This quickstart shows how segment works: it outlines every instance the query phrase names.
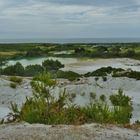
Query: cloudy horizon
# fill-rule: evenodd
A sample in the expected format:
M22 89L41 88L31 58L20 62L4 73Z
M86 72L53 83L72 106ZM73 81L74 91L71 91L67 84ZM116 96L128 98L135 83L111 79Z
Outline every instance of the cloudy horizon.
M122 0L21 0L23 1L15 0L0 0L0 39L5 38L78 38L93 38L122 37L126 38L127 37L131 38L136 37L140 37L140 0L127 0L127 2Z

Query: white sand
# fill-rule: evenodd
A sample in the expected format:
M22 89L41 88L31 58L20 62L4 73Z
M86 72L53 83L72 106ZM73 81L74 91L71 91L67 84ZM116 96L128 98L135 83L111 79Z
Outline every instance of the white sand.
M31 125L26 123L22 123L18 124L14 124L0 125L0 140L140 140L140 130L130 130L130 129L115 127L117 126L108 125L90 124L86 124L81 126L65 125L50 126L46 125L36 124Z
M66 64L64 69L63 67L62 71L63 70L69 70L82 74L89 72L91 72L98 69L102 67L105 67L110 66L116 68L131 69L136 71L140 71L140 60L136 60L127 58L117 58L115 59L87 59L75 62L70 64Z

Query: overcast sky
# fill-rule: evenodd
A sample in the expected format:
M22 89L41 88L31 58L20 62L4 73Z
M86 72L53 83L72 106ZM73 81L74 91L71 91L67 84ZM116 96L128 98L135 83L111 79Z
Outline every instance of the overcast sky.
M0 38L43 38L89 38L87 37L93 38L116 37L140 37L140 0L0 0Z

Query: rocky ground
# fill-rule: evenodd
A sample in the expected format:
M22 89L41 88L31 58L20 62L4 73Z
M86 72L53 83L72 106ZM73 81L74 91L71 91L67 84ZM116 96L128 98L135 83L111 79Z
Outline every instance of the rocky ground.
M21 123L19 124L12 124L0 125L0 140L140 140L140 130L135 130L123 128L118 127L109 125L90 124L86 124L81 126L72 126L64 125L52 126L37 124L32 125L25 123Z

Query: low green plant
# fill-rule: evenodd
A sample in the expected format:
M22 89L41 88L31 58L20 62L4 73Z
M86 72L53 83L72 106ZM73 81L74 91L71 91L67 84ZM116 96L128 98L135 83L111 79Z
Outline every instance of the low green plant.
M106 101L106 97L103 93L100 97L100 100L104 102Z
M19 77L13 76L12 76L8 79L12 82L14 82L18 84L21 84L23 79Z
M49 59L51 60L44 60L46 61L42 62L42 65L46 71L48 71L55 70L55 71L59 70L59 69L64 67L63 63L62 65L60 61L56 60Z
M123 95L123 91L124 90L120 89L118 90L118 94L112 95L110 96L110 100L113 105L116 106L122 106L126 107L127 106L131 106L132 104L131 98L130 97L125 95L124 93Z
M82 96L86 96L84 95L87 93L83 92L79 94Z
M90 123L92 122L105 123L111 123L110 117L111 113L111 110L110 110L108 105L100 102L95 102L94 104L92 103L84 108L83 110L85 114L87 121L87 122L91 122Z
M96 93L92 92L90 92L90 98L94 100L96 99Z
M69 98L71 102L72 101L76 98L76 93L71 93Z
M102 78L105 83L107 81L107 77L103 76Z
M98 81L99 79L99 77L95 77L95 81Z
M11 82L10 85L11 88L16 89L17 86L16 83Z
M56 85L57 81L56 80L52 80L51 77L52 76L48 73L42 73L38 75L34 77L33 76L33 81L39 81L43 83L48 86L51 86Z
M60 70L56 73L57 77L58 78L62 78L70 80L68 81L73 81L80 77L81 75L77 73L70 71L60 71Z
M129 107L115 106L113 108L112 118L111 119L115 122L113 123L121 124L125 124L130 123L130 120L132 116L132 109Z

